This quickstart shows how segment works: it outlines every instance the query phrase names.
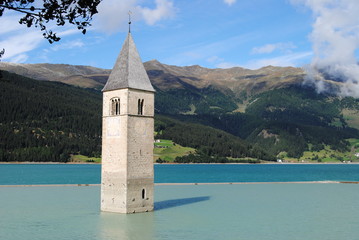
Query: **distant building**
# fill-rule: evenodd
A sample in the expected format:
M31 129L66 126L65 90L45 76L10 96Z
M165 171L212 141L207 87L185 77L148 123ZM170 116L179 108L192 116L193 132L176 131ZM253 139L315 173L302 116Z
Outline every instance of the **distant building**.
M103 91L102 169L101 190L101 211L124 213L132 213L152 211L154 207L154 171L153 167L154 117L154 90L148 77L130 33L129 32L119 56L114 66Z

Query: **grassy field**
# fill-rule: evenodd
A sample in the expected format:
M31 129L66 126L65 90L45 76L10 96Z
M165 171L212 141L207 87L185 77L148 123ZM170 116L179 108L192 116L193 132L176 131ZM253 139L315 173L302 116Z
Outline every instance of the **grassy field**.
M154 162L159 158L167 162L173 162L176 157L178 156L182 156L187 155L192 152L193 154L195 151L195 149L187 147L183 147L180 145L174 143L170 140L165 140L161 139L160 142L157 142L153 145L155 145L154 152L154 159L153 157ZM89 156L79 155L72 155L70 160L71 162L86 163L101 163L101 158L87 157Z
M359 116L358 111L354 110L343 109L342 113L344 117L344 118L350 127L359 129Z
M359 139L347 139L350 144L350 150L344 153L334 150L327 146L321 151L306 151L300 159L287 157L285 152L280 153L278 157L286 162L300 162L317 163L315 162L331 163L347 161L355 162L359 162L359 158L355 156L355 153L359 153ZM177 156L182 156L187 155L190 153L195 153L195 148L184 147L173 142L174 141L160 139L159 142L155 142L154 154L153 161L156 162L156 160L160 158L161 160L172 163ZM71 162L90 162L99 163L101 162L101 158L88 157L83 155L73 155L71 158ZM253 160L251 159L240 159L243 160Z
M359 153L359 139L347 139L350 144L350 146L349 151L345 152L340 152L332 149L328 146L325 146L324 150L314 152L308 151L304 152L303 156L298 160L296 161L303 162L326 162L328 163L348 161L355 162L359 162L359 158L355 156L355 153Z
M176 157L178 156L182 156L187 155L192 152L193 154L195 151L195 149L187 147L182 147L182 146L172 142L171 140L165 140L161 139L160 142L156 142L155 144L154 153L154 161L155 161L160 158L161 159L167 162L173 162Z
M347 161L351 160L348 154L349 153L342 153L331 149L330 147L326 146L323 150L315 152L310 152L308 151L304 152L303 156L299 159L299 161L310 162L336 162Z
M101 158L87 157L89 156L79 155L73 155L72 154L70 162L71 161L72 162L77 162L81 163L85 162L89 163L93 162L94 163L99 163L101 162Z
M351 145L351 150L354 151L356 152L354 153L358 153L359 151L359 139L348 139L348 140Z

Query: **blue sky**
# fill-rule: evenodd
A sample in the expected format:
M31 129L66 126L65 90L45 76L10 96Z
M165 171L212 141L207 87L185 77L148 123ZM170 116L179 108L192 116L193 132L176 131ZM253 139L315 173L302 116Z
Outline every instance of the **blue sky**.
M344 15L336 10L349 6L336 5L331 2L349 2L357 7L359 1L349 0L211 0L104 0L99 7L99 14L94 18L93 26L89 28L87 34L83 35L75 29L70 27L53 28L62 39L59 43L50 44L45 40L39 30L34 28L29 29L17 23L19 17L9 12L0 18L0 48L6 48L6 53L2 60L8 62L31 63L59 63L81 65L87 65L104 68L112 68L128 30L128 11L132 10L132 34L143 61L155 59L166 64L184 66L197 64L209 68L225 68L237 66L254 69L269 65L280 66L301 66L312 63L313 59L326 58L317 53L319 45L327 40L318 38L315 31L322 28L315 26L328 13L334 12L334 17ZM348 57L356 56L358 44L358 29L354 29L353 37L354 46ZM350 18L343 26L358 26Z

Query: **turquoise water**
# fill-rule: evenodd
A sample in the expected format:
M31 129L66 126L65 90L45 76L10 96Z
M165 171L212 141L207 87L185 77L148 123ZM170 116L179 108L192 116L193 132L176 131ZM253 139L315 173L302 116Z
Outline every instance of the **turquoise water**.
M0 187L0 239L5 240L113 240L166 240L188 239L205 240L217 239L228 240L357 240L359 235L359 208L357 202L359 198L359 184L287 184L261 184L215 185L168 186L155 186L155 212L141 214L127 215L99 212L99 205L100 187Z
M316 165L304 164L297 164L293 165L287 164L267 164L245 165L207 164L179 165L155 165L155 183L162 183L217 182L282 182L305 181L359 181L359 164L320 164ZM0 185L12 185L53 184L100 184L101 165L92 164L0 164Z
M0 187L0 240L7 240L125 240L178 240L182 239L209 240L213 239L250 240L357 240L359 235L359 208L357 202L359 198L359 184L299 184L289 183L283 184L265 183L257 184L155 186L155 212L129 215L100 212L100 186L84 187L39 187ZM201 182L281 182L304 181L359 181L359 165L291 165L272 164L268 165L155 165L155 179L156 183ZM0 185L65 184L100 184L100 165L44 164L46 165L17 164L15 165L0 165Z

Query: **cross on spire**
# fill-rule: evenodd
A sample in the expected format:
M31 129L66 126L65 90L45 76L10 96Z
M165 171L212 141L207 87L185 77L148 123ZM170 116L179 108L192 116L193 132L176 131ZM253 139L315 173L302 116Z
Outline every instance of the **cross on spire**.
M131 16L132 12L130 11L128 12L129 18L129 23L128 21L129 27L129 34L131 31Z

